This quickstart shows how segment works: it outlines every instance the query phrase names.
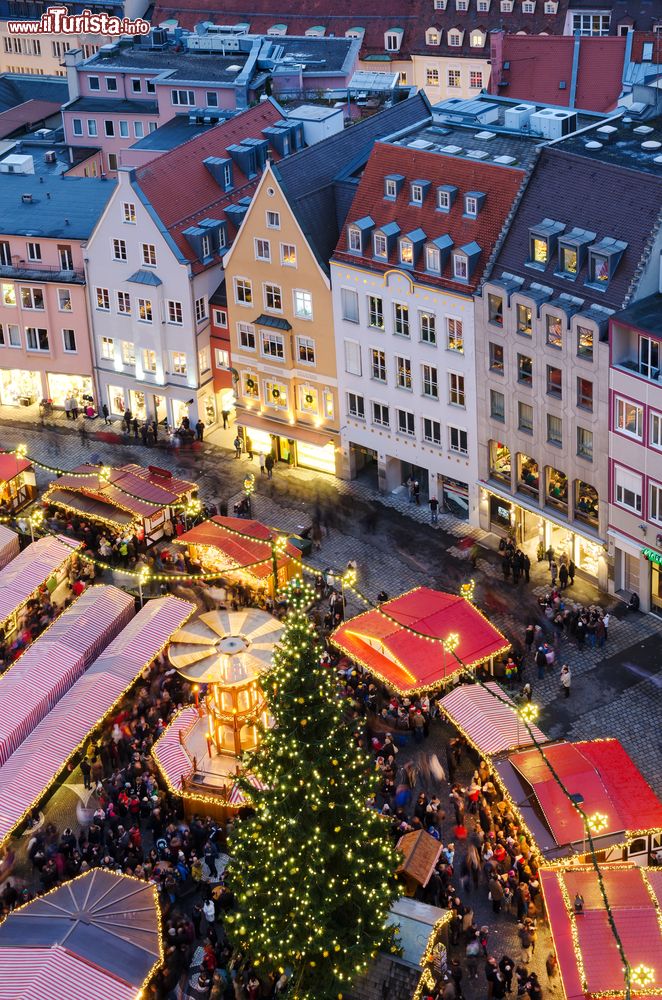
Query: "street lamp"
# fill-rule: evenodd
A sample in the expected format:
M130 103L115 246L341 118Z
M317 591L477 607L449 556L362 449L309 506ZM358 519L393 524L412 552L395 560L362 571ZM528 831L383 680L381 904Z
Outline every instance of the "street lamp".
M151 577L151 572L148 566L144 565L141 569L138 576L138 582L140 602L142 608L144 603L143 596L143 586L147 584Z
M277 534L272 537L271 545L272 559L272 568L274 583L274 600L276 596L278 588L278 560L285 554L287 546L287 536Z
M37 509L30 514L28 518L28 523L30 528L31 542L35 542L34 530L40 528L44 520L44 513L42 509Z
M251 498L255 490L255 477L253 473L249 473L244 479L243 484L243 489L247 504L249 516L252 516L252 511Z
M195 518L202 512L202 505L199 499L195 498L190 498L186 504L183 511L184 515L185 529L188 530L188 517Z
M446 652L454 653L460 643L460 638L458 633L450 633L445 640L441 640L443 653L444 675L446 672Z
M520 746L520 720L527 726L532 724L539 718L539 706L533 703L526 703L526 704L519 706L516 711L517 719L517 745Z

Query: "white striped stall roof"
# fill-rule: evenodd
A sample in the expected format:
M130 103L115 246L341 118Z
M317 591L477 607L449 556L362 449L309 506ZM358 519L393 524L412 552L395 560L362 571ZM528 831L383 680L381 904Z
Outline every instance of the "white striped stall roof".
M19 544L18 535L13 531L4 525L0 525L0 570L2 569L19 554Z
M29 545L5 567L0 572L0 623L4 622L18 608L61 567L62 563L79 547L80 543L61 536L47 536Z
M89 1000L92 996L104 1000L137 1000L138 992L135 987L120 981L105 971L73 954L59 944L48 948L0 948L0 1000L33 1000L38 997L47 1000Z
M134 598L113 586L92 586L52 623L46 630L0 678L0 766L4 763L108 644L129 623L135 612Z
M518 719L515 705L505 692L494 682L488 682L484 685L478 684L457 686L438 703L452 724L457 726L481 754L496 754L520 746L531 746L532 742L527 729ZM537 726L530 726L537 741L543 743L549 740ZM510 705L505 705L492 695L490 691L507 700Z
M192 772L193 768L191 759L182 745L179 738L180 730L186 735L200 717L195 707L188 707L181 710L172 720L166 730L152 748L152 755L165 778L170 785L179 792L182 787L182 777L188 777Z
M186 622L194 610L194 604L169 596L148 602L102 654L72 686L0 769L0 847L63 769L70 757L83 745L89 734L113 708L147 665L165 648L172 634Z

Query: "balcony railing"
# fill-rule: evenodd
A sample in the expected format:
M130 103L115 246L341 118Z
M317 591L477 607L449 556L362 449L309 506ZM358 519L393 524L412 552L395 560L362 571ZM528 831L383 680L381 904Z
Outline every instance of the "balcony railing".
M12 265L0 264L0 277L42 281L55 281L63 283L71 283L84 284L85 280L84 269L68 269L25 260L21 260Z
M651 381L662 383L662 372L660 368L639 361L635 359L624 358L623 360L614 360L614 365L619 368L635 373Z

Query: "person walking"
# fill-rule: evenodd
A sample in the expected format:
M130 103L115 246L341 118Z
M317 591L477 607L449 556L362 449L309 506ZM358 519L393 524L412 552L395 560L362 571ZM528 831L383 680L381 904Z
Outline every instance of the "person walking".
M77 421L79 414L79 407L77 398L73 394L70 398L71 410L72 418Z
M417 479L416 481L415 479L413 487L413 495L415 504L418 506L420 505L420 485Z
M64 401L64 408L66 419L69 420L71 419L71 401L70 397L66 397Z
M538 672L538 678L542 680L545 678L545 674L547 663L546 653L542 645L537 649L535 660Z
M246 435L245 438L245 450L248 456L249 461L253 461L254 457L253 450L253 445L250 436Z
M265 465L266 458L263 451L260 451L258 457L260 472L261 476L266 474Z
M574 585L574 580L576 568L574 562L571 558L568 565L569 586Z
M201 442L203 441L204 431L204 425L201 419L198 420L195 426L196 436L197 440Z
M223 409L222 412L223 425L223 429L228 429L228 422L231 411Z
M522 565L526 583L530 583L530 574L531 562L529 556L524 552L522 560Z
M571 671L566 663L562 667L560 679L564 691L564 695L567 699L570 695L571 679Z
M274 466L274 460L273 456L270 451L265 458L265 467L267 471L267 475L268 479L272 479L273 470Z
M109 408L105 402L102 407L102 414L104 418L105 425L111 424L109 416Z
M125 425L127 435L130 431L131 427L132 415L131 411L128 407L124 412L123 416L123 420Z
M85 789L91 789L92 786L90 778L91 774L91 766L87 757L83 757L80 764Z
M431 524L438 524L438 499L435 497L430 497L429 501L429 505L431 514Z
M527 965L531 962L532 946L532 940L530 930L527 924L522 923L518 930L518 935L521 947L521 953L520 960L523 965Z
M138 440L139 436L139 426L137 417L134 417L132 421L133 435L135 440Z
M564 563L562 563L559 570L559 582L561 590L565 590L568 585L569 573L568 566Z
M546 558L547 558L550 570L551 571L552 562L554 561L554 552L553 548L550 544L545 554Z
M610 616L609 613L605 613L602 619L602 623L604 627L604 643L606 643L608 639L608 632L610 620Z
M235 459L239 459L241 455L242 445L241 438L237 435L234 440L233 445L235 449Z
M550 570L551 582L553 588L555 586L558 574L558 568L556 563L553 559L550 565Z

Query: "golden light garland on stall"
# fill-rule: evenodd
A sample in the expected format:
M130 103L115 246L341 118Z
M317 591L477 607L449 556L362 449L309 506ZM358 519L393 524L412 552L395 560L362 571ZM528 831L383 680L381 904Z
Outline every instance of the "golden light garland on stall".
M452 911L449 910L435 923L428 939L425 950L420 960L423 971L411 1000L421 1000L424 990L431 990L435 989L435 978L430 967L433 963L434 957L434 950L438 942L438 937L441 930L452 918Z

